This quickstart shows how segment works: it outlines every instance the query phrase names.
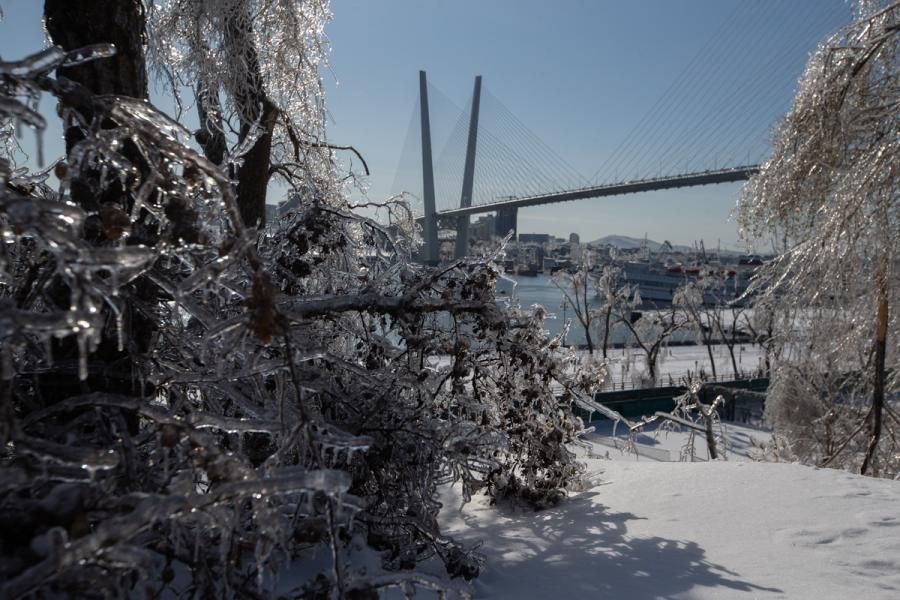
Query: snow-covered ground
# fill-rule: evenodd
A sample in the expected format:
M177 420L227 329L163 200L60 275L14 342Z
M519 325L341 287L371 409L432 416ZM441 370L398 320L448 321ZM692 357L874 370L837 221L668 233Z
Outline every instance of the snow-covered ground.
M749 437L767 437L738 427L732 431L739 442L725 462L659 462L642 458L621 460L585 459L598 481L596 487L572 496L558 507L537 513L489 507L482 497L460 509L460 497L449 489L442 518L445 532L464 541L482 540L487 564L471 588L476 598L556 599L587 598L639 599L644 598L737 599L741 598L842 599L857 597L869 599L900 599L900 482L866 478L840 471L791 464L748 462L740 459ZM681 448L685 436L671 433L657 444ZM605 454L608 448L597 445L596 453Z
M627 428L604 421L592 423L596 430L587 436L592 451L581 454L597 484L589 490L573 494L558 507L540 512L491 507L483 496L462 507L459 493L447 489L441 519L444 532L463 542L477 543L487 560L482 573L469 587L475 598L558 599L578 598L789 599L841 600L856 596L870 600L900 599L900 481L873 479L831 469L817 469L796 464L753 462L756 443L770 440L771 432L733 423L724 423L726 461L708 461L704 438L694 440L695 462L679 462L688 441L688 433L647 429L628 443ZM672 347L663 364L663 378L671 373L674 379L709 363L704 346ZM618 385L633 369L642 370L641 355L631 356L632 351L611 355L611 374ZM744 346L743 365L756 365L760 358L759 347ZM731 368L726 350L720 346L715 354L720 370ZM627 448L637 449L638 455L622 451Z
M663 351L658 365L659 381L662 386L671 382L676 384L689 375L696 379L701 370L707 377L712 373L708 352L704 344L691 346L672 346ZM634 381L639 381L646 368L644 354L638 348L613 349L608 353L609 389L622 389L623 381L626 388L633 387ZM739 371L743 374L751 375L762 369L764 360L763 350L759 345L745 344L735 347L735 357ZM723 345L713 345L712 350L719 379L733 379L733 367L727 347Z

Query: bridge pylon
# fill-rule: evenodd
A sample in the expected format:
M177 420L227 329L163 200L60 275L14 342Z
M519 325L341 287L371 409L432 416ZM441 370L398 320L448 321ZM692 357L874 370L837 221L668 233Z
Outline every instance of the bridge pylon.
M469 126L467 148L464 166L464 172L460 204L460 208L466 208L472 206L472 200L474 181L474 172L476 151L482 77L480 75L475 77ZM455 258L460 259L468 254L469 214L457 217L457 234L455 248Z
M436 265L439 261L439 245L437 231L437 215L435 205L434 174L433 168L430 125L426 71L419 71L420 100L422 166L423 174L423 193L424 215L423 231L424 237L424 246L420 255L421 261L427 264Z

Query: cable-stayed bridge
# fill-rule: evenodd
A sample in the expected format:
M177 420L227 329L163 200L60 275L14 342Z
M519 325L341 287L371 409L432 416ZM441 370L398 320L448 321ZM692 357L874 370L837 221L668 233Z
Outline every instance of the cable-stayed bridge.
M736 167L710 170L697 173L690 173L592 186L576 189L520 197L516 196L501 197L493 202L487 202L470 206L462 206L434 213L439 217L462 217L482 213L508 211L526 207L585 199L645 192L713 184L743 181L759 171L759 165L745 165Z
M591 177L586 177L553 150L488 90L477 76L469 105L462 110L428 82L425 73L420 71L419 90L393 192L409 191L423 226L425 242L421 258L428 263L439 259L439 232L456 231L456 257L467 253L470 216L492 212L497 236L517 230L518 210L533 206L635 193L743 181L756 173L769 148L770 131L785 112L809 52L824 35L835 28L846 16L833 8L821 11L815 3L800 8L808 13L795 20L795 29L788 30L784 21L776 23L754 4L742 2L716 31Z

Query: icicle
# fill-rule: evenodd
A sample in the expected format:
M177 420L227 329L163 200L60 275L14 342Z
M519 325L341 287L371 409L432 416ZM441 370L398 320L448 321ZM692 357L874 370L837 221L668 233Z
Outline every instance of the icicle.
M79 380L84 381L88 378L88 363L87 340L87 332L79 331L76 335L78 350L78 370Z
M0 375L4 381L11 381L15 375L15 369L12 357L12 350L10 345L5 344L0 355Z
M43 341L44 345L46 358L48 367L52 367L54 363L54 357L52 349L52 337L47 336Z
M193 553L193 563L198 564L199 560L201 541L201 532L199 528L195 534ZM223 565L228 563L224 560L222 560Z
M43 136L43 129L35 128L35 139L36 161L38 168L43 168L44 164Z
M146 207L148 211L155 215L155 211L150 207L146 206L148 200L155 189L157 184L163 179L159 172L154 170L143 182L136 197L135 198L131 213L131 218L134 222L140 215L141 209Z
M46 128L46 120L38 113L19 101L8 97L0 97L0 114L11 117L14 123L15 137L21 137L21 126L24 124L36 130L42 130Z
M124 352L124 316L121 311L117 311L115 317L116 324L117 342L117 348L118 352Z

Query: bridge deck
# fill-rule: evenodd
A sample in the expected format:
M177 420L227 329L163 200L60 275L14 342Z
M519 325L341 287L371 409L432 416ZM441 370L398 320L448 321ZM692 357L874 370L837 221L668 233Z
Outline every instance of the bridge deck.
M437 216L462 216L495 211L506 208L518 208L591 198L611 196L642 192L741 181L746 180L759 171L759 165L748 165L728 169L712 170L702 172L624 182L524 197L509 197L499 201L437 212Z

